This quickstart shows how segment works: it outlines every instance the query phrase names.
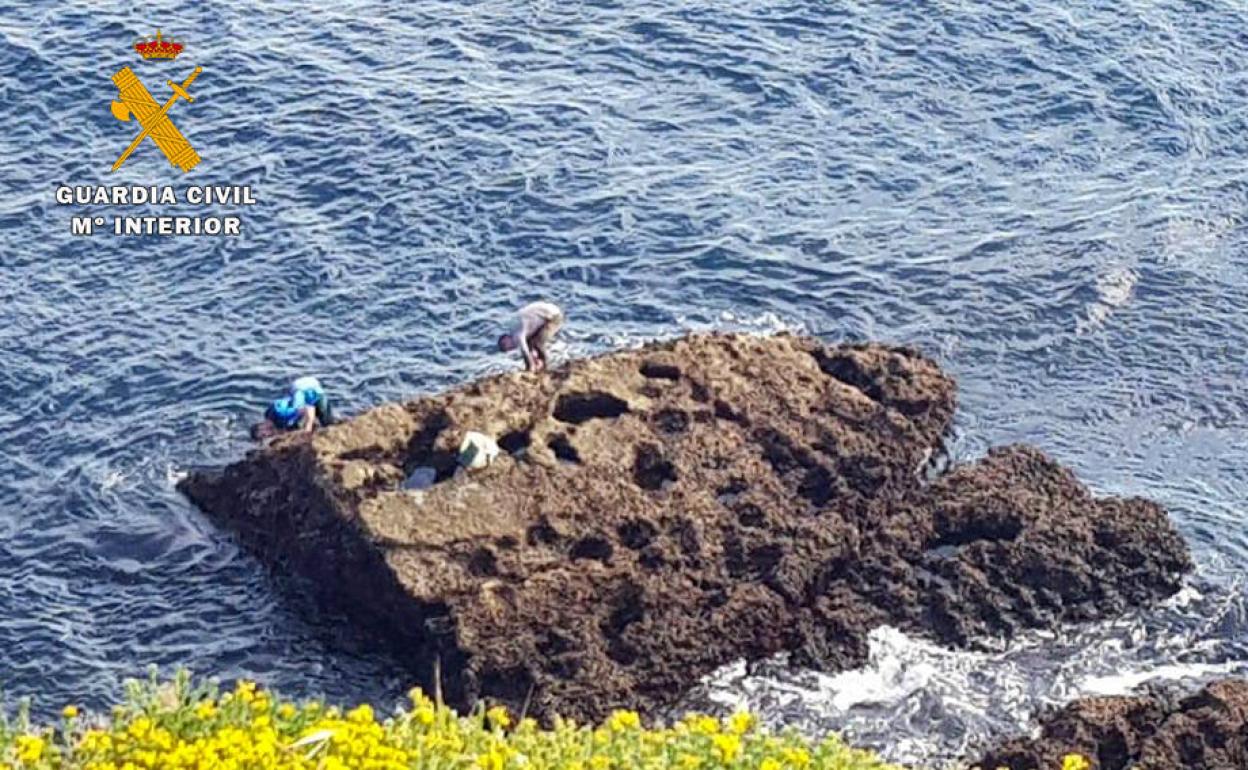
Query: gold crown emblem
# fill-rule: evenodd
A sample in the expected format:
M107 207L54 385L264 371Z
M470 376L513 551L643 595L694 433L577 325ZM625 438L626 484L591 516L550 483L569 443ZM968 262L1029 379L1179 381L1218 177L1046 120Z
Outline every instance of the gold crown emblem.
M175 59L182 51L184 47L182 43L163 40L159 28L154 39L139 41L133 47L144 59Z

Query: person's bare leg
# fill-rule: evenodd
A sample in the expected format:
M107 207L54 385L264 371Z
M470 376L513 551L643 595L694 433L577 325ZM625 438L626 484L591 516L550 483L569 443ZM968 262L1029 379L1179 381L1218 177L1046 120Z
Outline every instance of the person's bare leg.
M549 320L536 330L529 341L530 347L541 362L543 369L549 369L549 361L547 347L561 327L564 318L560 315Z
M549 361L546 346L546 340L539 336L535 341L532 348L541 365L541 369L545 369L549 368Z

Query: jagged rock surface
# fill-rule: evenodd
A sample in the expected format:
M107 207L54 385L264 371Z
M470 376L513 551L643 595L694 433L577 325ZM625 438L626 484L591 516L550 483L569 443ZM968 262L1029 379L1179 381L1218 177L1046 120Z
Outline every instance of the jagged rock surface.
M807 338L704 335L579 361L547 374L498 375L438 396L382 406L306 440L286 438L221 471L192 473L182 489L269 561L306 578L364 629L378 632L428 687L438 669L448 700L460 706L485 697L528 708L530 713L596 717L615 707L645 708L668 703L699 678L725 663L788 651L799 664L838 670L864 661L868 630L886 622L954 644L1026 628L1106 616L1174 592L1189 563L1184 545L1160 507L1144 500L1096 499L1067 471L1034 449L1009 446L925 484L923 471L949 428L955 409L955 382L915 351L876 345L827 346ZM468 429L493 434L509 454L480 472L454 474L456 446ZM421 493L397 489L408 473L421 466L434 468L439 482Z
M1047 770L1060 767L1062 756L1075 752L1091 760L1092 770L1241 770L1248 767L1248 681L1225 680L1211 684L1191 697L1146 696L1098 697L1075 701L1044 721L1040 737L1014 740L985 756L976 766L988 769L1006 766L1012 770Z

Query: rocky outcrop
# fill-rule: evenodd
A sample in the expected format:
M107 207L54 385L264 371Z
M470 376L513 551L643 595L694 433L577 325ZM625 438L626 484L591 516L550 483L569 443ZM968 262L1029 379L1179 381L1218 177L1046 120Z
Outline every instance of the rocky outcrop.
M799 664L836 669L864 661L867 631L885 622L960 645L982 636L1105 616L1174 592L1189 559L1162 508L1145 500L1096 499L1067 471L1035 449L1009 446L927 483L926 472L955 414L955 383L932 362L912 350L874 345L827 346L806 338L706 334L577 362L546 374L502 374L438 396L382 406L307 439L288 437L221 471L191 473L181 489L271 563L309 579L324 599L348 610L361 630L377 631L426 686L438 677L450 702L460 706L484 697L528 707L529 713L597 717L612 708L659 706L723 663L789 651ZM457 446L470 429L495 436L506 453L484 471L454 473ZM437 482L423 491L403 490L402 480L422 466Z
M1092 770L1175 770L1179 768L1198 770L1241 770L1248 767L1248 681L1226 680L1211 684L1190 698L1153 695L1087 698L1067 706L1044 721L1040 737L1014 740L983 757L977 766L985 769L1007 767L1013 770L1047 770L1060 767L1062 757L1075 752L1090 760Z

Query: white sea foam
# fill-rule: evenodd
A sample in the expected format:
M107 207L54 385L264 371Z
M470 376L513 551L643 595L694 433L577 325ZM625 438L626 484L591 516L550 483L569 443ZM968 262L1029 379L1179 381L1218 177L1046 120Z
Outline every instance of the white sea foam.
M1033 632L986 650L954 650L890 627L875 628L868 636L868 658L863 666L834 674L791 667L784 656L751 665L739 662L716 672L678 708L752 709L773 727L792 726L813 736L836 730L859 744L877 748L891 761L928 767L952 766L1002 737L1029 733L1040 713L1084 696L1123 694L1142 684L1181 681L1189 688L1198 682L1248 671L1248 661L1222 627L1238 618L1246 599L1242 592L1188 587L1155 612L1083 627ZM1184 654L1201 658L1179 662Z
M1080 684L1081 691L1088 695L1124 695L1146 683L1152 683L1190 679L1205 679L1235 674L1244 670L1245 666L1241 660L1218 664L1184 664L1164 665L1138 670L1109 675L1089 677Z

